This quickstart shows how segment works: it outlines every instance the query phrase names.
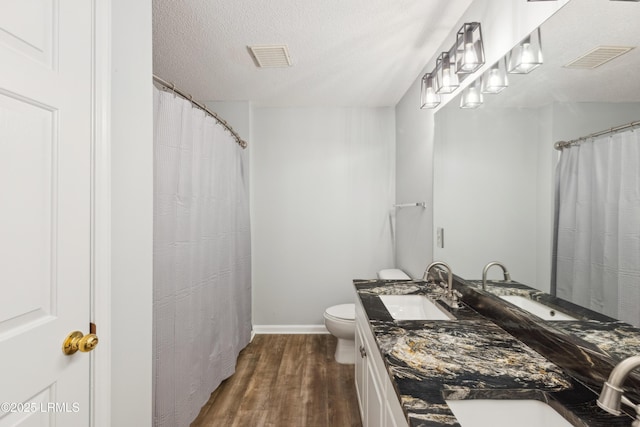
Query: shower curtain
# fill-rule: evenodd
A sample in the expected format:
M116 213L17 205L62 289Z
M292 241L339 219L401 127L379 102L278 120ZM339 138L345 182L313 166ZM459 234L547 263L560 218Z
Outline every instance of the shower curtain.
M631 130L605 136L563 149L557 169L556 220L556 295L634 325L640 326L640 234L640 130Z
M243 163L243 151L228 132L212 118L171 92L160 91L154 87L154 284L154 426L186 427L194 420L214 389L226 378L233 374L238 353L249 343L251 332L251 302L250 237L247 180Z

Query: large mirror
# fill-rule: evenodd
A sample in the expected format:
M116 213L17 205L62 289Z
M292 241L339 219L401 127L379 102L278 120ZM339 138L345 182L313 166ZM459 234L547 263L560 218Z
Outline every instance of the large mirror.
M512 279L550 293L554 211L554 173L559 152L552 147L555 141L569 140L640 119L640 2L593 0L572 0L541 26L544 64L529 74L509 76L509 87L500 94L484 95L484 104L476 109L459 109L459 99L455 99L437 112L435 118L434 173L434 227L441 238L434 242L434 258L448 261L460 276L470 279L480 279L483 266L490 261L501 261L510 269ZM595 69L566 67L574 60L599 46L630 46L635 48ZM491 277L499 278L500 269L495 269Z

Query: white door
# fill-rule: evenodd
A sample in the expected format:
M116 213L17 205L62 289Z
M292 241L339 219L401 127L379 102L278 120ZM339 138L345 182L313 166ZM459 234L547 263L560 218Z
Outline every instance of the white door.
M66 335L75 330L88 334L90 318L91 228L92 2L88 0L0 0L0 284L2 291L0 295L0 426L88 426L90 413L89 385L90 357L88 353L63 354L62 345Z

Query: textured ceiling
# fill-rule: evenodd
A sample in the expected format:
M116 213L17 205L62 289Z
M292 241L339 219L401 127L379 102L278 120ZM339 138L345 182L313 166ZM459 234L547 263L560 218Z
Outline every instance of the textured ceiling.
M553 102L640 102L640 79L638 75L640 68L640 3L603 0L572 0L541 26L544 65L527 75L509 75L510 86L499 95L485 95L485 103L492 106L511 107L535 107L549 104ZM595 69L569 69L564 66L597 46L635 46L633 50Z
M251 101L258 106L395 106L473 0L181 0L153 0L153 15L154 73L171 82L201 101ZM258 69L248 52L247 45L287 44L293 67Z

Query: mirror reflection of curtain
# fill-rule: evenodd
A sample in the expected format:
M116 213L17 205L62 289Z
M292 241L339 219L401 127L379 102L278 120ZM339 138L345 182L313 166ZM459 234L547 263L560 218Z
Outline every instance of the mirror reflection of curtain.
M234 373L238 353L249 343L251 331L251 290L249 209L241 149L230 134L213 119L172 93L159 91L154 88L154 245L153 250L154 306L154 426L186 427L194 420L214 389L226 378Z
M600 137L564 149L557 167L555 288L557 296L634 325L640 327L640 130L636 129Z

